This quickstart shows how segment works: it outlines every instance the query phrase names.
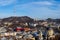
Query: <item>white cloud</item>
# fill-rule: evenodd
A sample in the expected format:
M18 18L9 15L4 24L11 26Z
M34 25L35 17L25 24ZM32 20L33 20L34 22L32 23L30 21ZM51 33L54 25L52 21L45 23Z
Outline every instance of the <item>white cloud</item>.
M37 7L42 8L40 7L44 7L48 8L49 6L56 5L54 3L46 1L42 1L38 2L32 2L24 4L20 4L15 6L16 8L16 9L20 10L18 9L22 9L22 10L27 8L28 9L33 7L33 8Z
M52 5L55 5L53 3L45 1L45 2L32 2L32 3L22 4L22 5L16 5L16 10L18 10L15 12L20 11L22 14L24 10L24 14L26 11L27 15L29 15L30 16L31 15L32 16L32 15L36 17L47 18L47 17L51 17L51 18L58 18L60 14L57 14L60 13L60 10L58 9L57 10L52 10L52 9L48 8L48 6L52 6ZM41 5L38 7L37 5ZM48 6L45 6L45 5L48 5ZM42 5L44 5L43 7ZM38 4L36 5L36 4ZM35 6L34 5L35 5ZM42 6L42 7L41 6ZM21 12L22 11L22 12Z
M45 1L41 1L43 2L33 2L33 4L45 5L53 5L53 3L51 2Z
M16 0L0 0L0 6L4 6L14 3Z

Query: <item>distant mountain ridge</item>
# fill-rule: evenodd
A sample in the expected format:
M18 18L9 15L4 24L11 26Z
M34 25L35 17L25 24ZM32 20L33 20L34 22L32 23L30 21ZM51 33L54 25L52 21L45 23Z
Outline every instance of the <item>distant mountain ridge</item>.
M28 22L34 22L34 19L27 16L15 17L17 16L13 16L11 17L0 19L0 22L16 22L17 21L25 23ZM53 19L49 18L45 20L45 21L51 22L55 22L60 23L60 19ZM36 21L40 22L44 21L44 20L38 20Z
M27 16L17 17L13 17L15 16L11 17L1 19L3 23L4 22L13 22L17 21L22 22L33 22L33 19Z

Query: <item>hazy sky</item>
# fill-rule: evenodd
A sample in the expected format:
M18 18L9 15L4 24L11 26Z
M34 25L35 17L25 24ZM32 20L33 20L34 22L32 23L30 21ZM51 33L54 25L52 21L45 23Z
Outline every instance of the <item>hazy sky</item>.
M27 16L35 18L39 18L43 19L48 18L60 18L60 0L0 0L0 18L2 18L12 16Z

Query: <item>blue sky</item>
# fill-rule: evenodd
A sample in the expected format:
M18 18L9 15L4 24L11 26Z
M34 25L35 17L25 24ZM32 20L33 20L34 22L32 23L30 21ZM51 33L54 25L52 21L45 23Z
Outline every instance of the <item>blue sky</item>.
M0 0L0 18L3 18L13 16L28 16L34 18L46 19L47 18L60 18L60 0Z

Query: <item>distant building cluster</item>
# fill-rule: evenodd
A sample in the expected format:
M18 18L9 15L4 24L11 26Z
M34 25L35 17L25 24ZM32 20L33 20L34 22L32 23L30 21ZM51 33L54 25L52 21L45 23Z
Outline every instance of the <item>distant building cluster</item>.
M35 20L26 16L24 17L11 17L3 19L0 20L0 40L60 40L60 23L55 21L52 21L52 19L46 20Z

